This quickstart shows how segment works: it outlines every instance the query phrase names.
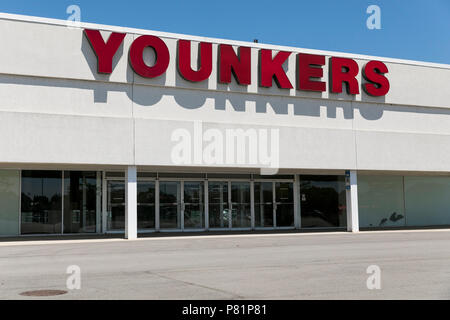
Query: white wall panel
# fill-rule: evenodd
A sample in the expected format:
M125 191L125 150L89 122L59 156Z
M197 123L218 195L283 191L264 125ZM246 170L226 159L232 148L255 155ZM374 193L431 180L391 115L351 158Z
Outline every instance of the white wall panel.
M131 85L116 83L96 82L76 80L44 78L40 77L30 77L6 75L0 75L0 111L24 112L54 114L78 115L83 116L118 117L122 117L127 118L132 116L132 89Z
M0 112L0 138L1 162L55 163L76 164L128 164L134 162L133 145L133 128L131 119L70 116L23 113Z
M270 135L270 130L279 128L280 146L279 164L281 168L329 168L335 169L352 168L356 167L353 135L350 130L325 129L287 127L252 125L243 125L202 122L203 133L212 128L219 130L224 138L224 144L226 140L226 129L240 129L244 130L253 129L267 129ZM175 166L180 164L172 161L171 151L178 142L171 139L173 132L178 129L184 129L188 131L192 140L192 148L194 148L194 122L186 121L180 121L141 119L136 119L136 165L160 165ZM187 166L208 166L204 163L196 163L192 154L191 161ZM251 164L247 162L242 167L260 168L259 164ZM223 165L210 165L218 167L237 167L237 164L225 164ZM203 146L208 146L209 142L204 142Z
M450 166L448 160L450 157L450 135L427 134L407 133L388 132L356 131L357 160L357 165L359 170L371 170L426 171L450 171Z
M97 59L87 39L80 28L68 28L63 20L63 25L53 25L7 20L0 19L0 31L2 42L2 50L0 50L0 73L76 79L123 82L132 81L133 74L128 62L128 50L134 35L127 35L118 50L113 60L114 69L112 75L102 75L97 73ZM110 32L103 32L103 36L106 40Z

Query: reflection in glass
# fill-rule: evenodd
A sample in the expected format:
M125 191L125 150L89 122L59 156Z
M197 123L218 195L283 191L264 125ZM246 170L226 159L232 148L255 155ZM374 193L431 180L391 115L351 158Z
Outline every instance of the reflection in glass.
M209 228L229 228L228 191L228 182L222 181L214 182L216 181L208 181L208 202L209 224Z
M96 214L97 192L97 185L96 172L66 171L64 173L64 233L83 233L96 232Z
M160 229L178 229L181 227L180 224L181 201L180 196L181 196L180 181L162 181L159 183L160 197Z
M125 224L125 185L123 181L108 181L107 184L108 204L107 209L107 230L111 231L116 230L124 230Z
M346 227L346 199L345 180L344 176L326 175L302 175L300 178L300 192L301 214L301 224L302 228L315 227Z
M293 188L293 183L289 182L275 182L276 210L276 227L289 227L294 226L294 211Z
M204 208L204 187L203 182L191 181L185 181L184 184L184 228L204 228L204 214L203 216Z
M155 182L151 181L147 182L147 181L137 182L137 218L138 229L155 229Z
M62 221L62 171L35 171L23 170L22 175L21 212L21 234L41 234L62 233L61 225Z
M273 227L274 223L273 216L274 218L273 195L273 182L254 182L254 196L255 224L256 227Z
M231 192L232 214L232 228L247 228L251 227L251 219L250 196L250 182L231 182Z

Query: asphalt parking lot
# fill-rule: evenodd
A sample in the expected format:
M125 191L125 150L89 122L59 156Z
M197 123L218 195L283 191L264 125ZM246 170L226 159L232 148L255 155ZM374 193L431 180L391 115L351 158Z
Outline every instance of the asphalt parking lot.
M342 233L282 234L168 237L153 237L131 241L115 239L65 240L10 242L0 241L0 299L237 299L450 299L450 230L423 230L419 231L363 232L358 234ZM381 288L369 290L366 283L370 275L365 272L371 264L380 267ZM66 271L71 264L80 267L80 289L68 290L66 283L69 276ZM22 292L47 289L67 290L65 294L49 297L21 296Z

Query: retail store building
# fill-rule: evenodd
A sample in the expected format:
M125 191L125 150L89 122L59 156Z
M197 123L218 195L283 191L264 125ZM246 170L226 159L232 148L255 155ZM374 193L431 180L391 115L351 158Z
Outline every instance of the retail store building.
M358 231L363 228L450 226L450 65L233 41L85 23L73 27L65 21L5 14L0 16L0 236L101 233L123 233L132 240L138 233L181 231L286 229L313 230L317 229Z

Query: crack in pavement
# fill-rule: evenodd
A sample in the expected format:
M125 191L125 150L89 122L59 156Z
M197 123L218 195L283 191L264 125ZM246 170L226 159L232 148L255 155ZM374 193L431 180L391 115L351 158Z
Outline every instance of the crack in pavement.
M245 299L245 297L235 293L220 289L192 282L184 280L177 279L169 276L164 275L154 272L148 270L143 273L149 274L168 280L176 281L185 284L202 288L227 294L232 296L233 298L230 299Z

